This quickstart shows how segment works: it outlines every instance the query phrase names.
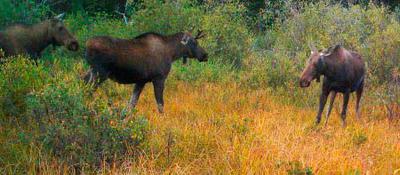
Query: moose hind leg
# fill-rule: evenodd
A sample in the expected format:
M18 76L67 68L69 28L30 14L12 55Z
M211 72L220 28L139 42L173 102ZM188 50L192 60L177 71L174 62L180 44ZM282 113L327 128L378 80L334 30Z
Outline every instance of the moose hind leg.
M135 84L135 85L132 96L129 103L130 103L130 107L135 108L136 105L138 101L140 95L145 85L145 83L139 83Z
M359 121L360 117L360 104L361 98L363 91L363 86L362 84L358 90L357 88L356 95L356 117Z
M330 103L328 107L327 114L326 112L326 117L325 126L327 125L329 117L331 113L334 101L336 96L336 92L334 90L331 94Z
M87 72L83 79L85 83L85 84L89 84L93 83L94 79L94 75L93 70L91 67Z
M164 109L164 102L163 97L164 85L165 79L157 79L159 80L154 80L153 83L154 88L155 96L157 102L158 110L161 114L162 113L164 112L163 107Z
M348 91L344 93L343 96L343 104L341 116L342 122L343 127L346 127L346 117L348 102L349 102L350 92L348 92Z
M101 70L103 69L91 68L86 74L84 78L84 80L86 84L93 84L94 86L94 90L98 88L106 79L107 81L108 76L105 71Z

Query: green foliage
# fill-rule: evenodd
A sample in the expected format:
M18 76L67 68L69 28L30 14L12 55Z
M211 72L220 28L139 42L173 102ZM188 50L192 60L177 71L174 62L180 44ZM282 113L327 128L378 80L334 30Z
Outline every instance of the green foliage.
M276 166L279 167L283 166L284 167L287 169L287 173L290 175L311 175L313 174L312 169L311 167L305 166L300 162L298 161L281 161L277 162Z
M126 39L132 38L138 34L136 28L132 25L128 25L124 24L122 20L112 18L108 15L104 13L97 13L96 17L91 17L84 13L75 13L77 14L68 15L64 22L71 30L74 34L79 42L81 47L82 47L81 51L85 51L85 45L86 41L92 37L97 36L101 36L106 35L114 37L123 38L128 38Z
M116 14L115 11L116 10L123 12L124 12L126 0L48 0L44 1L35 1L39 4L44 4L50 7L51 10L58 13L72 13L87 12L91 14L94 14L98 12L105 12L109 14Z
M40 19L48 14L50 10L49 10L48 6L47 6L43 4L36 4L34 0L17 1L11 0L1 0L0 3L0 28L1 30L2 26L6 26L13 23L34 23L40 21Z
M248 29L245 22L244 13L246 12L244 7L240 4L234 3L228 3L222 6L218 6L212 9L204 16L202 20L201 27L205 30L207 34L207 38L205 39L206 45L206 50L211 53L211 56L218 61L225 64L232 65L236 67L241 67L244 59L249 53L250 48L250 44L253 38Z
M22 117L24 113L26 106L25 99L30 92L35 91L43 87L46 82L45 76L47 75L45 69L41 64L36 66L34 62L25 58L21 56L17 57L11 57L2 65L0 73L0 116L17 117Z
M42 132L38 139L45 147L70 165L81 167L99 165L103 160L110 161L114 161L125 157L128 151L133 151L144 141L147 127L147 119L140 117L135 120L124 124L123 119L126 114L118 109L108 109L103 102L97 101L93 108L86 106L84 96L86 93L78 82L71 82L67 84L61 83L48 85L42 90L32 94L28 99L29 103L28 112L32 114L31 118L39 118L41 124L40 128ZM91 109L97 109L97 112Z
M21 56L14 58L4 64L0 73L1 103L0 124L8 129L13 122L9 119L17 115L24 118L13 119L14 123L23 120L30 122L21 122L22 126L11 130L9 134L18 133L19 142L11 143L0 149L28 148L32 145L44 148L45 152L50 153L55 156L62 162L77 168L96 167L103 161L112 162L134 156L141 145L145 142L148 125L147 119L143 117L136 117L132 120L123 120L127 117L132 118L136 114L117 108L109 107L107 103L100 99L93 99L85 85L68 71L59 70L56 66L52 67L52 71L46 71L41 63L33 64L33 62ZM0 160L18 154L1 155Z
M222 83L236 80L234 75L238 73L233 71L231 67L223 64L217 63L200 63L196 61L191 61L190 65L183 65L177 64L173 67L172 72L171 78L177 80L195 83L212 82L217 83L217 82Z
M375 26L376 31L369 37L367 42L368 46L364 50L363 55L367 58L368 64L369 73L372 80L376 83L381 84L385 82L389 82L391 79L393 74L392 73L400 69L400 25L398 21L394 19L386 19L391 21L384 22L385 19L376 19L375 24L381 26ZM374 15L370 17L373 19L373 17L378 18L377 15Z
M367 8L357 5L352 6L345 8L339 4L334 5L324 2L320 3L305 5L302 11L296 12L278 25L268 33L266 39L272 39L269 43L273 43L270 49L273 53L261 64L256 64L265 67L274 67L274 65L279 65L279 73L267 70L269 78L268 85L275 86L288 86L285 82L296 81L309 55L310 50L308 46L312 43L320 49L324 49L336 44L340 44L351 50L359 52L367 63L368 75L367 73L368 80L376 84L389 81L391 74L387 73L399 68L400 57L399 52L400 31L399 22L392 13L383 7L377 7L371 3Z
M143 33L151 31L156 32L163 34L170 34L184 31L188 31L192 29L200 29L200 21L203 14L202 10L198 6L194 6L192 1L187 0L169 1L164 2L156 0L151 0L143 2L143 8L139 10L134 14L132 16L132 25L136 28L139 33Z
M363 133L362 132L358 132L354 134L352 138L354 144L358 146L364 143L368 140L367 136Z

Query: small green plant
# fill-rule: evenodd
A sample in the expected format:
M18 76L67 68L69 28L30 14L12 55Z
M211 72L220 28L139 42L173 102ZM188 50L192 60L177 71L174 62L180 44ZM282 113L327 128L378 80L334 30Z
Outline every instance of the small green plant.
M363 133L362 132L358 132L354 134L352 138L354 144L358 146L363 144L364 143L368 140L367 136Z
M301 168L303 167L301 163L297 161L293 161L295 162L289 162L289 167L290 167L287 171L288 174L291 175L312 175L313 173L311 168L309 167Z

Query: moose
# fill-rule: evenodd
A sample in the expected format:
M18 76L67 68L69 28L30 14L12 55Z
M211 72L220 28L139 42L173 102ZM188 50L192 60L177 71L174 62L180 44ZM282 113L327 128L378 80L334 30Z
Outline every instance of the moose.
M346 125L346 117L347 107L349 100L350 93L356 91L356 115L358 120L360 117L360 102L364 87L365 69L365 65L361 56L355 52L347 50L340 45L335 45L320 53L315 47L311 46L311 55L309 58L308 63L303 72L300 79L300 87L304 88L310 86L312 80L320 81L320 76L323 75L322 93L321 93L318 113L316 117L316 124L319 124L321 120L321 116L329 95L331 92L331 100L326 115L326 120L325 125L327 125L329 116L331 112L333 103L337 93L343 93L343 106L341 114L342 124L344 128Z
M164 105L163 94L165 81L170 71L172 63L182 57L185 63L188 58L197 58L199 62L207 61L208 55L204 49L199 45L197 40L205 36L200 30L194 38L189 32L181 32L170 35L163 35L151 32L142 34L132 39L120 39L107 36L99 36L89 39L86 43L86 54L85 58L90 66L89 70L84 77L85 83L93 85L95 89L108 78L120 84L135 84L129 104L131 108L135 108L141 93L146 83L152 82L154 89L158 110L162 114L164 110Z
M64 45L68 50L75 51L79 50L79 45L76 39L70 33L66 28L61 20L63 14L56 17L31 26L18 24L7 28L4 31L0 32L0 48L4 53L4 57L22 54L29 55L31 58L36 59L41 56L42 51L50 45L57 46ZM0 55L1 60L2 55Z

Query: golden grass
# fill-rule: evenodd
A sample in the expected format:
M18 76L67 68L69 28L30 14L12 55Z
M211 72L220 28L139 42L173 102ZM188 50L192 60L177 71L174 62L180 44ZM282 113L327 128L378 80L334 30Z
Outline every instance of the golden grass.
M355 120L353 98L350 103L348 117L348 128L342 128L338 110L341 99L337 99L336 104L327 127L322 124L316 128L313 124L316 113L316 108L301 108L281 103L283 97L275 96L265 90L245 90L235 83L229 85L213 84L193 85L182 82L167 82L165 97L165 114L158 114L154 98L152 86L147 85L139 101L138 108L138 114L146 116L150 120L151 128L144 154L132 163L126 163L122 167L114 169L114 173L177 174L286 174L290 171L298 170L299 174L304 172L308 166L314 174L392 174L399 173L400 165L400 128L387 122L384 118L385 113L382 106L374 106L368 98L363 100L361 121ZM126 105L131 93L131 87L112 84L112 89L120 94L114 100L117 105ZM98 98L106 98L104 92L100 90Z

